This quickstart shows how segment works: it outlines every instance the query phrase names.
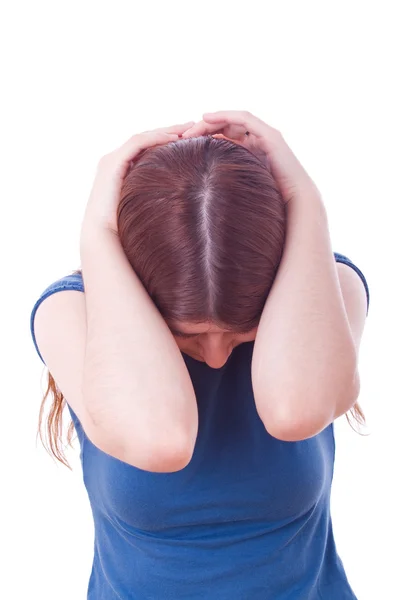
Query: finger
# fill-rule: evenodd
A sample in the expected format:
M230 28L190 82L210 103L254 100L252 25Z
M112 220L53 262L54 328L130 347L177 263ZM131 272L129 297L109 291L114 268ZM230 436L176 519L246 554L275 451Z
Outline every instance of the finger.
M149 132L145 132L135 135L119 148L117 150L119 160L126 161L132 160L138 153L147 148L168 143L179 139L179 135L175 133L168 133L164 131L153 131Z
M236 144L241 144L241 141L236 138L233 138L223 134L214 134L211 136L217 139L223 139L232 142Z
M145 134L150 134L154 132L176 133L176 134L180 135L181 133L195 124L195 121L189 121L189 122L182 124L178 124L171 126L158 128L151 130L147 130L143 132L142 133L138 135Z
M204 113L203 116L204 121L211 124L215 124L223 122L232 125L241 126L245 128L245 130L257 136L260 136L260 130L265 131L269 126L265 123L247 111L219 111L212 113Z
M181 134L195 124L195 121L190 121L188 122L183 124L179 124L164 128L161 128L157 131L161 131L169 133L174 133Z
M246 111L215 111L217 112L205 113L204 112L203 117L204 121L211 123L223 122L235 124L240 125L246 125L250 123L253 119L257 119L250 113Z
M246 127L242 125L230 124L226 124L224 127L223 131L224 135L234 140L240 140L244 138L246 133Z
M203 121L199 121L199 122L195 124L190 128L183 133L182 136L183 138L190 137L195 137L215 133L222 130L221 124L210 124Z
M152 131L145 134L140 134L136 136L136 146L142 150L143 148L151 147L158 144L163 144L173 140L177 140L179 138L179 134L170 132L162 131Z

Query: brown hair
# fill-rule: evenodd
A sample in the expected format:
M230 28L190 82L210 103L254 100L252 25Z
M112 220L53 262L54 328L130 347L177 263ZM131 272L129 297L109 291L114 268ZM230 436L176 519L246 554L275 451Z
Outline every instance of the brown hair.
M237 332L246 332L257 325L280 263L284 247L286 227L286 207L266 159L229 140L204 136L181 140L145 150L135 161L123 182L117 213L118 234L126 256L165 320L201 322L208 320ZM51 452L55 458L70 468L59 446L62 435L62 414L66 401L49 371L47 390L42 402L39 419L39 433L42 441L41 424L45 399L51 390L53 399L47 422L47 431ZM350 412L360 425L365 424L365 416L356 402ZM67 444L71 444L74 425L71 421L67 436Z

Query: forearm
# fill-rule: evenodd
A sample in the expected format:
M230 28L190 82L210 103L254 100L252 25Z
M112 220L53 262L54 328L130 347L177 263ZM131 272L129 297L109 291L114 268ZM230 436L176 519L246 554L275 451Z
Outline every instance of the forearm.
M263 311L255 342L252 367L252 378L256 407L267 429L287 431L288 439L304 439L316 434L333 421L340 402L348 402L349 394L353 394L357 365L356 352L342 296L330 239L326 210L320 198L313 198L307 201L291 203L288 207L287 237L280 266Z
M130 462L131 456L138 457L150 448L165 448L166 454L177 449L194 447L198 427L197 405L191 380L178 347L165 322L130 265L123 250L118 237L112 232L88 228L81 238L80 250L87 311L87 336L83 383L83 395L86 408L96 429L109 439L111 445L117 442L119 457Z

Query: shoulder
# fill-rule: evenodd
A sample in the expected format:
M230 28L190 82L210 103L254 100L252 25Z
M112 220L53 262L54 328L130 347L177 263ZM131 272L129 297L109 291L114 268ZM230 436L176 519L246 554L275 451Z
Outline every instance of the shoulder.
M334 252L335 260L337 264L337 268L342 291L344 287L347 289L347 295L358 296L358 303L363 303L364 298L366 298L366 314L368 314L370 301L370 292L368 283L364 273L359 266L358 266L347 256L340 253Z
M30 317L30 329L33 342L40 359L44 362L38 347L37 339L38 321L47 321L48 315L51 321L53 318L49 313L57 304L57 310L61 303L67 302L71 302L71 299L67 298L63 295L57 296L57 301L44 301L58 292L63 291L78 291L84 294L84 287L82 275L77 270L50 283L37 297L31 310ZM81 306L83 296L80 293L72 298L72 302ZM42 306L47 307L44 311Z
M348 320L358 354L369 308L370 296L369 287L365 275L357 265L345 255L335 253L335 258L337 265L338 276L344 304Z

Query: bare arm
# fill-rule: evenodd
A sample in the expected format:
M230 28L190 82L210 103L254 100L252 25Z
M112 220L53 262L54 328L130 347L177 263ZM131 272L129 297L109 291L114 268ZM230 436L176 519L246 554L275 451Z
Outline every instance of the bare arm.
M349 410L356 400L359 390L359 383L357 367L357 351L344 304L337 270L331 246L326 210L320 198L311 197L292 201L288 206L288 223L287 238L280 266L262 314L254 349L252 369L252 379L257 409L267 429L276 437L289 441L304 439L317 434L338 416Z
M124 461L150 471L172 471L182 469L190 460L196 440L198 425L197 403L191 380L182 356L168 327L126 258L118 237L114 232L90 226L83 230L80 244L82 273L85 289L87 324L87 336L82 385L82 393L86 409L106 451Z
M260 319L252 360L252 383L257 411L269 433L285 441L302 440L317 434L336 418L349 410L355 402L359 393L360 383L357 366L358 350L365 320L366 300L363 285L348 273L343 277L339 278L331 246L327 214L318 188L287 144L281 133L247 111L218 111L203 114L203 120L186 130L181 137L187 138L205 134L220 134L258 153L273 174L287 209L288 223L283 257Z

